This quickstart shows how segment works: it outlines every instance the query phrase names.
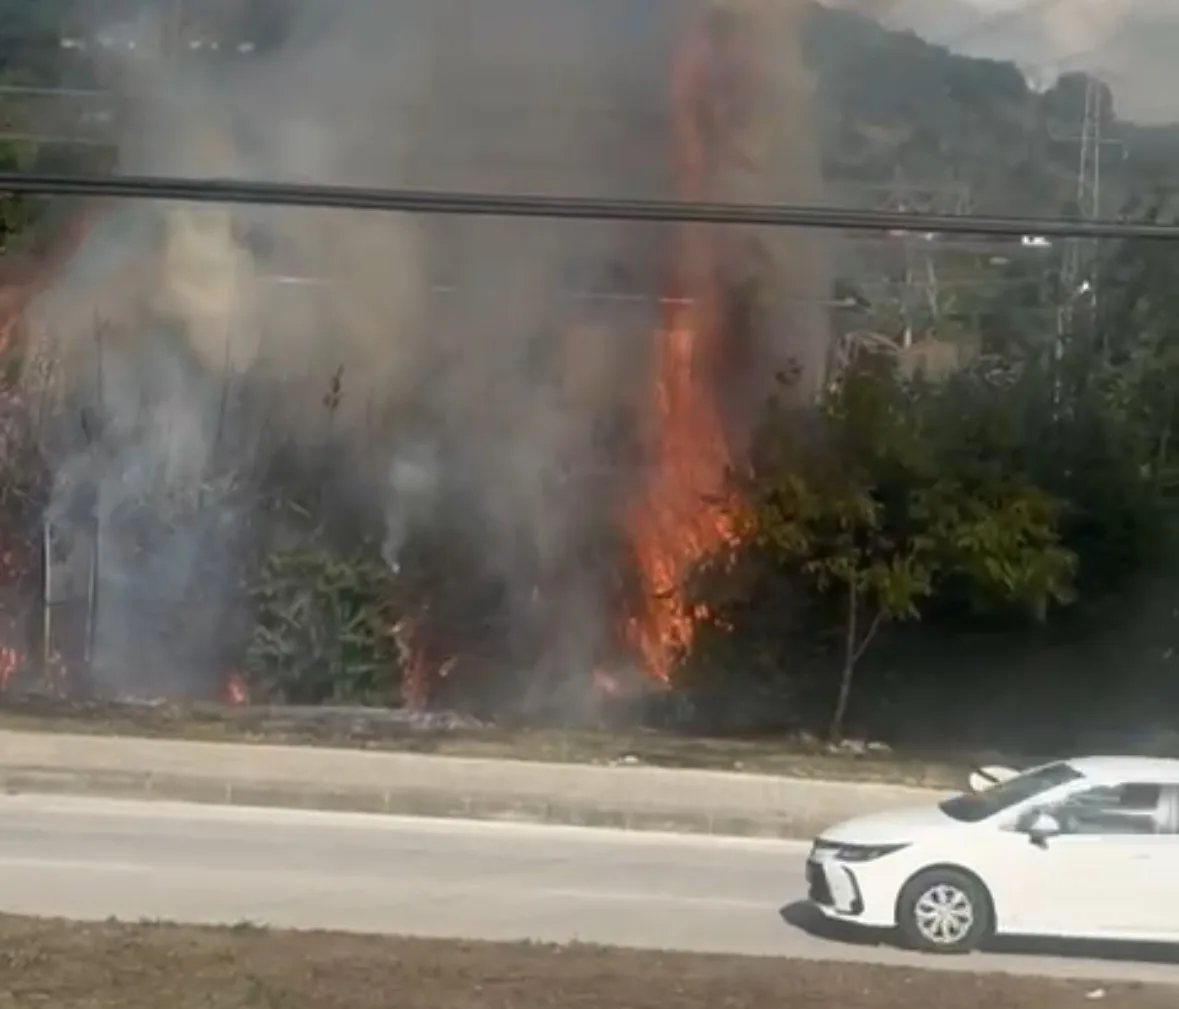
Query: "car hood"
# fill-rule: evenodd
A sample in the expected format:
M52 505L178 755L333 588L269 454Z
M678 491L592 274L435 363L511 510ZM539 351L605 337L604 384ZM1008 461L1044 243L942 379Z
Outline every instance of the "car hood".
M913 841L932 832L963 827L961 823L948 816L937 805L924 805L919 807L905 808L858 817L841 822L826 830L820 836L820 841L851 845L904 843Z

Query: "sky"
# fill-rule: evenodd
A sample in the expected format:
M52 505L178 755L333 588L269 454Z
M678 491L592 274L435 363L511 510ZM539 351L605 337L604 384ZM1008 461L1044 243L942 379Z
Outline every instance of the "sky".
M1089 70L1100 74L1113 87L1120 112L1127 117L1147 121L1179 121L1179 62L1172 56L1179 46L1179 2L1175 0L860 0L860 8L894 25L911 28L925 37L969 54L1016 60L1031 76L1050 81L1062 70Z

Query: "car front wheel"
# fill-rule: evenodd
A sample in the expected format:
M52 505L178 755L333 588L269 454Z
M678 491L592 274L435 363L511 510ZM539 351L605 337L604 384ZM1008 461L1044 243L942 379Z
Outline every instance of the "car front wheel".
M903 888L897 905L897 925L902 938L909 947L923 951L960 955L975 950L989 934L992 926L992 915L989 897L984 887L972 876L953 869L932 869L915 875Z

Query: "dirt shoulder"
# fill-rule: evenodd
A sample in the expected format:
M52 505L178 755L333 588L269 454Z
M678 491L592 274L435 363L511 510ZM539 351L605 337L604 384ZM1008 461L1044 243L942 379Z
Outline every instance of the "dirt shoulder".
M584 947L490 944L271 931L245 927L220 929L158 925L92 925L0 916L0 1009L163 1009L536 1009L880 1009L906 1009L935 1005L942 1009L1073 1009L1084 1004L1093 984L1006 976L768 959L651 953ZM1103 984L1104 1004L1126 1009L1174 1009L1175 989L1161 986Z
M479 724L447 716L411 717L403 713L356 709L233 708L211 705L73 703L41 698L0 697L0 730L56 732L210 741L304 745L424 753L447 756L600 764L635 763L657 766L754 772L815 779L883 782L934 787L960 787L968 767L978 761L1002 759L993 754L920 757L852 743L835 751L811 738L738 739L695 737L652 731L563 731L547 729L513 729Z

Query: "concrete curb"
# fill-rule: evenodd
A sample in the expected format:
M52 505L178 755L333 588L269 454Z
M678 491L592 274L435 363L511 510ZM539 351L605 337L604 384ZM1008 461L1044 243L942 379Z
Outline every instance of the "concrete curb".
M936 801L947 793L912 787L864 783L841 783L741 773L631 766L586 766L337 749L0 731L0 787L10 793L27 792L483 819L494 819L741 836L808 837L832 823L855 815Z

